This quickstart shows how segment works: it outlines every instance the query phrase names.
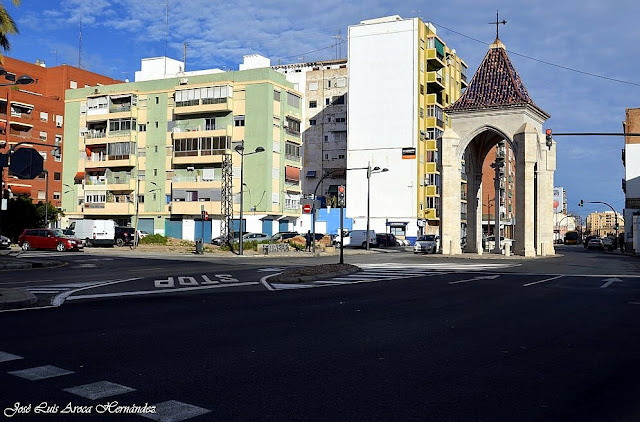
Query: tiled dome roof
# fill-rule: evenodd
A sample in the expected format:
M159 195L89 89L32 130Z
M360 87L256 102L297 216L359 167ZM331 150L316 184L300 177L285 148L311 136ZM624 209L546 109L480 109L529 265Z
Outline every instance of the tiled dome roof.
M510 60L502 43L497 40L490 48L462 96L453 104L446 108L447 112L500 108L515 106L530 105L545 115L549 116L533 102Z

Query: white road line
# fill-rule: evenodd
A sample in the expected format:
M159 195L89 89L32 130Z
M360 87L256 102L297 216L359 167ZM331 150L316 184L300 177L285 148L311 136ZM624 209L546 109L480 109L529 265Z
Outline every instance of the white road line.
M337 284L335 285L349 284L349 282L347 281L336 281L330 280L332 281L326 280L318 280L313 283L326 284Z
M31 280L29 281L11 282L0 282L0 285L5 285L12 284L10 285L17 284L22 284L35 283L50 282L54 280Z
M0 362L3 362L16 360L23 359L23 357L9 353L1 351L0 352Z
M110 285L115 284L131 281L138 280L142 278L129 278L131 279L118 280L101 283L67 291L56 296L52 301L52 305L57 307L62 305L67 298L71 295L79 291Z
M495 279L499 277L499 275L493 275L489 276L481 276L470 279L461 280L450 282L448 283L451 285L469 282L487 279Z
M25 379L33 381L50 378L71 374L75 373L74 372L50 365L43 366L8 372L8 374L14 375Z
M545 279L534 282L528 283L523 285L523 287L527 287L533 285L545 282L550 281L564 277L563 275L558 275L558 276Z
M275 289L266 281L270 278L276 275L282 274L280 273L275 273L277 274L272 274L265 276L260 279L260 283L264 285L269 291L274 291L277 289Z
M600 287L601 288L606 288L615 282L619 282L623 281L619 279L614 277L615 278L610 278L602 281L606 281L607 282Z
M150 290L138 291L120 292L99 294L87 295L77 295L66 297L66 301L70 301L84 299L104 298L109 297L134 296L140 295L159 294L163 294L185 291L199 290L221 288L254 285L260 284L257 282L244 282L242 283L238 283L219 285L214 285L191 287L177 288L161 290Z
M273 283L272 285L275 289L279 290L292 289L296 289L311 288L315 286L304 284L285 284Z
M182 421L211 412L211 410L181 402L172 400L154 404L156 411L155 413L141 413L138 415L156 421L175 421L177 422Z

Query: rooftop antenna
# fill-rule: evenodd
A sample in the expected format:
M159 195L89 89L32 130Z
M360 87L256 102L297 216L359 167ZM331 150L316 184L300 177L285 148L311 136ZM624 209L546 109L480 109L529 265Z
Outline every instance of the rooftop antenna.
M165 13L166 21L165 48L164 55L164 75L166 78L167 70L167 51L168 47L169 25L169 0L166 0L166 9Z
M186 71L187 53L188 42L185 41L183 47L184 45L183 62L183 70Z
M338 34L333 36L336 40L336 60L340 58L341 58L341 32L342 31L338 30Z
M82 68L81 56L82 54L82 21L80 16L79 25L79 43L78 68Z

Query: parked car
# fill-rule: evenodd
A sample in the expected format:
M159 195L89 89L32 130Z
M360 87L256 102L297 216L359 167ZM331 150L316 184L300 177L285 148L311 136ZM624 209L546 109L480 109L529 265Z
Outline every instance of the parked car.
M255 241L259 243L265 241L270 241L272 237L268 235L263 233L246 233L243 237L243 243L248 242ZM238 243L238 237L233 240L234 243Z
M374 230L370 230L367 237L367 230L351 230L347 235L343 237L344 247L350 246L366 248L368 240L370 248L377 246L377 241L376 234Z
M7 249L9 249L11 245L11 242L9 238L5 236L0 236L0 248Z
M604 237L603 239L602 237L603 247L604 249L610 251L612 251L617 248L616 247L615 243L613 238L609 237Z
M116 227L115 221L111 220L89 219L81 219L79 220L73 220L64 233L83 240L86 246L113 246L116 237L114 232Z
M120 247L127 245L133 245L135 240L135 230L133 227L123 226L116 226L114 230L115 231L114 240L116 245Z
M220 246L224 243L225 239L224 236L219 236L212 239L211 242L214 245ZM236 243L238 242L239 232L233 232L233 242ZM244 232L245 235L249 233L250 232Z
M495 247L495 236L492 235L487 237L483 239L482 243L483 249L493 250ZM506 244L510 245L511 249L512 251L514 242L512 239L505 238L504 236L500 236L500 249L504 249Z
M599 238L594 236L588 241L587 245L587 249L592 250L590 249L595 249L604 250L604 245L602 239Z
M425 235L419 236L414 244L414 252L415 254L423 252L428 254L429 253L434 253L438 252L440 240L438 235L432 234Z
M379 233L381 234L376 234L376 236L377 242L379 247L386 247L397 246L398 244L395 235L388 233Z
M64 234L63 230L59 229L25 229L21 235L19 236L18 243L22 250L26 251L34 249L50 249L62 252L70 250L74 250L78 251L83 250L83 244L82 240L69 236Z
M287 240L300 235L299 233L295 232L278 232L272 236L270 240L273 242L275 242Z

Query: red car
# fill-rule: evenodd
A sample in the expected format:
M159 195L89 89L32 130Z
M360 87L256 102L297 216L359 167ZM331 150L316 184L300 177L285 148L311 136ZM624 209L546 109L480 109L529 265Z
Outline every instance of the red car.
M61 229L25 229L19 238L18 243L22 250L27 251L33 249L50 249L62 252L69 250L83 250L83 244L81 240L65 235Z

